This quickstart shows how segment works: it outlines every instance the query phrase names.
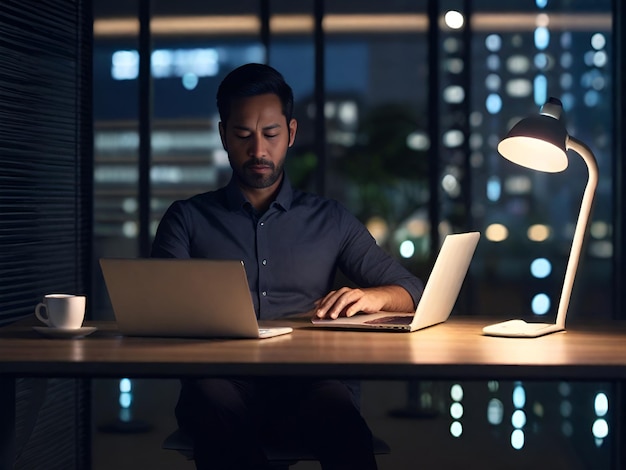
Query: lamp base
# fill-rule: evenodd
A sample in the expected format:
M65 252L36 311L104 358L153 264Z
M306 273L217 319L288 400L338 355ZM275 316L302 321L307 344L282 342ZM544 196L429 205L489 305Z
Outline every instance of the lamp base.
M542 323L527 323L526 321L519 319L515 319L483 327L483 335L503 337L530 338L534 338L556 332L563 331L566 329L556 324Z

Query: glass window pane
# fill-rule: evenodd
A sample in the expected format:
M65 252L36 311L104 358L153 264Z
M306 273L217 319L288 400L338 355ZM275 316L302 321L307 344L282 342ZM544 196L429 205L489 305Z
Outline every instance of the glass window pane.
M426 108L428 93L427 46L427 19L423 4L395 1L364 5L346 1L328 2L323 22L325 47L325 110L328 155L326 172L328 195L341 201L366 224L380 245L414 271L424 273L422 266L430 254L428 208L429 193L428 180L428 156L430 148Z
M537 172L510 163L498 154L496 145L514 123L522 117L537 113L548 97L554 96L563 102L565 124L570 135L587 144L594 152L599 164L600 178L589 236L584 248L569 309L569 317L611 315L612 209L612 143L614 139L612 122L614 94L613 83L611 1L605 0L577 5L575 9L559 2L547 2L545 7L527 7L532 2L508 2L517 6L518 12L496 10L490 2L480 1L473 4L472 33L471 116L471 163L473 179L472 213L476 226L485 233L472 272L483 279L486 288L478 291L476 310L486 314L511 316L521 315L552 322L555 318L574 229L588 172L583 160L573 151L568 152L569 167L561 173L553 174ZM530 267L538 259L545 259L551 270L546 276L535 276Z
M230 70L244 63L265 61L266 51L260 40L261 26L258 1L227 3L161 0L153 2L153 17L151 25L153 32L152 68L154 93L153 102L152 164L151 169L152 196L151 231L153 235L164 212L174 200L181 199L222 186L230 177L230 167L219 136L215 96L219 83Z
M293 89L294 97L294 116L298 122L297 135L293 146L289 151L285 164L285 168L293 185L303 190L316 191L320 163L316 151L316 141L314 117L315 74L314 41L314 0L309 0L294 2L290 0L271 1L270 24L269 64L280 72Z
M94 249L95 259L112 256L133 257L138 253L137 237L139 229L138 222L138 152L139 148L138 119L138 26L136 5L132 4L114 8L107 1L94 1L93 111L94 119ZM112 319L108 297L98 265L94 262L94 282L92 308L96 319Z

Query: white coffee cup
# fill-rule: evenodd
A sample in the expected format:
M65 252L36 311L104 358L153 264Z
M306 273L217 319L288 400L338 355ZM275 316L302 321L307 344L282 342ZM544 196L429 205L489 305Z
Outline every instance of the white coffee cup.
M68 294L48 294L44 296L43 302L38 303L35 309L35 314L38 319L49 327L53 328L70 329L77 329L81 327L84 319L86 299L85 296Z

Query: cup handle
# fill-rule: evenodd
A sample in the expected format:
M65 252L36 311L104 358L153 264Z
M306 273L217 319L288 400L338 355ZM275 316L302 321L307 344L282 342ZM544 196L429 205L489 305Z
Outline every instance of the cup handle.
M40 303L36 306L35 310L35 314L38 319L45 324L49 326L50 325L50 321L47 315L47 305L44 303ZM41 312L42 308L46 312L46 316L44 316Z

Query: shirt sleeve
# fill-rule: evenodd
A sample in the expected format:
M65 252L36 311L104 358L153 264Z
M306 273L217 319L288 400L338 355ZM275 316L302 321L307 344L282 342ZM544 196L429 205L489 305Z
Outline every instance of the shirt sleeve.
M158 227L152 246L151 257L156 258L190 258L190 234L191 226L186 215L183 202L177 201L170 206L164 215Z
M389 285L397 285L403 287L412 296L414 307L418 304L423 292L424 286L423 282L404 267L377 244L375 240L364 225L346 209L339 206L339 219L345 236L343 241L339 259L339 266L343 273L352 281L361 287L373 287Z

